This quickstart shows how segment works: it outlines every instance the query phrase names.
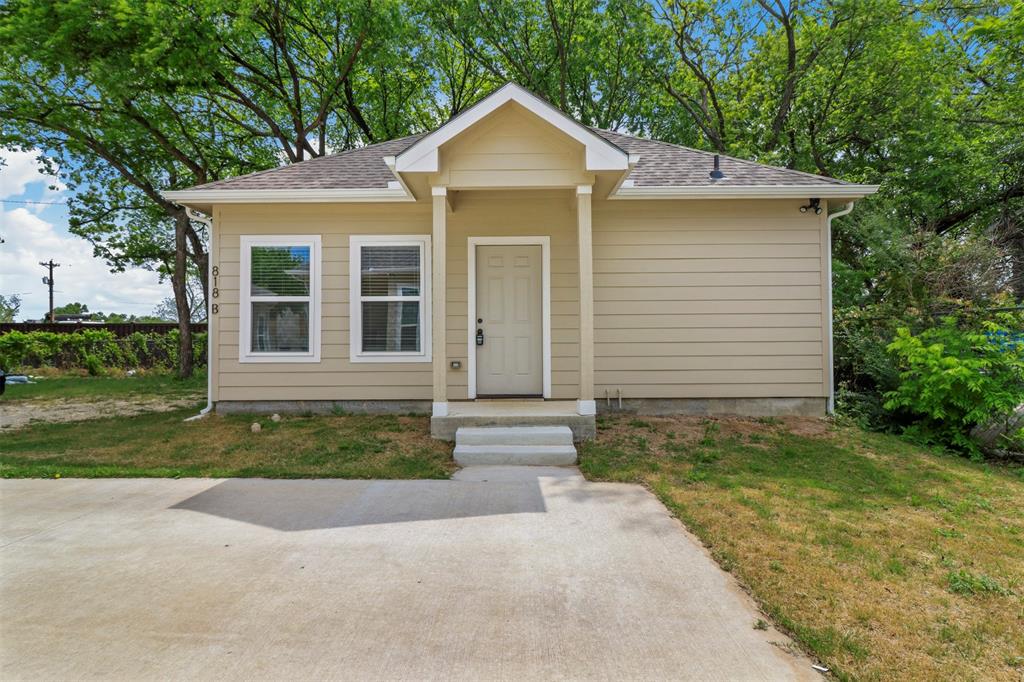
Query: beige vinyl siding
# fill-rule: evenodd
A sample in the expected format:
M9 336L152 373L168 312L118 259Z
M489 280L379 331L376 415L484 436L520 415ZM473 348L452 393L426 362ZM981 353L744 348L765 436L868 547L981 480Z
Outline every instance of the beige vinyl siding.
M448 269L447 328L448 360L462 360L463 370L448 372L449 399L467 400L468 304L468 262L467 241L469 237L516 236L550 236L551 275L552 399L575 399L578 395L579 367L578 264L575 213L571 208L568 192L548 191L474 191L457 193L453 198L456 210L448 215Z
M432 363L350 363L349 358L349 235L427 234L431 231L429 202L412 205L219 205L216 217L216 264L219 268L214 395L214 400L431 400ZM558 399L575 399L578 389L578 268L575 217L565 193L537 191L493 192L480 191L455 194L458 210L448 215L447 361L462 360L462 369L447 371L450 400L467 399L467 349L468 318L467 239L471 236L543 235L551 238L552 304L552 396ZM323 238L321 363L239 363L239 236L243 234L289 234L320 234Z
M595 201L593 211L595 310L595 386L597 399L620 392L626 398L824 397L828 395L827 348L823 332L827 320L825 271L824 216L799 212L800 201Z
M302 204L294 205L219 205L216 217L216 264L220 270L216 340L215 400L358 400L431 399L431 363L354 363L349 362L349 235L425 234L430 232L429 204ZM291 234L322 234L322 296L321 363L239 363L239 235L284 235Z
M453 140L440 148L441 168L434 183L451 187L485 189L493 187L541 188L574 186L579 183L593 181L583 172L585 147L557 130L551 125L514 103L509 103Z
M595 198L593 209L596 398L621 390L624 398L824 397L828 394L827 351L823 331L827 322L825 269L824 216L799 213L796 201L608 201ZM430 234L430 202L414 204L221 205L216 208L215 265L219 266L218 313L214 322L214 400L431 400L431 363L349 363L349 235ZM579 385L578 261L574 197L571 191L451 191L455 211L448 215L447 361L461 360L461 370L447 370L449 399L467 399L467 239L471 236L549 236L551 242L552 398L576 399ZM322 359L320 363L239 363L239 235L322 234Z

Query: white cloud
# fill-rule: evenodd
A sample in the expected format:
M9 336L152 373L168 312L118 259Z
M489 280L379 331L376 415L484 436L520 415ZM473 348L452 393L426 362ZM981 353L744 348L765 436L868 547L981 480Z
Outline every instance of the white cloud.
M169 283L160 283L157 273L136 268L122 273L111 273L103 260L93 256L92 246L86 241L68 232L65 226L66 213L63 207L36 203L0 204L0 235L5 241L0 247L0 294L19 294L23 301L19 318L40 319L48 312L48 291L42 280L47 271L38 263L52 259L61 264L55 271L55 306L77 301L87 304L90 311L141 315L150 313L161 300L172 293ZM14 200L53 202L64 189L54 177L40 173L39 152L34 150L21 152L0 148L0 157L5 163L0 169L0 200L21 196L38 185L57 185L57 190L29 193L34 198Z
M20 317L41 318L48 309L47 287L41 282L46 270L38 264L51 258L62 265L54 272L56 305L77 301L87 304L90 311L115 312L140 315L150 313L159 301L170 294L170 284L160 282L157 273L136 268L119 274L111 273L103 260L93 256L91 245L76 236L59 234L54 225L23 207L0 213L0 226L6 242L1 246L3 262L0 293L21 295L23 300Z
M33 183L46 183L47 188L44 192L42 201L49 201L58 195L64 188L55 176L43 173L43 166L39 161L40 152L36 150L18 151L5 149L0 151L0 156L4 163L0 167L0 199L7 199L24 194L28 186ZM56 187L56 190L48 190L51 185Z

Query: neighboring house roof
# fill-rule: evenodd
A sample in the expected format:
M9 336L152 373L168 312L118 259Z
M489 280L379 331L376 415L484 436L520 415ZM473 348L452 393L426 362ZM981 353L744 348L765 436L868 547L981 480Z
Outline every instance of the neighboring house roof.
M292 201L297 200L405 201L414 200L400 181L400 172L408 165L410 170L431 170L431 158L436 163L436 146L450 139L509 100L517 102L585 144L589 155L606 164L628 157L630 168L624 168L625 178L612 194L617 198L656 198L676 196L760 196L764 197L803 196L816 187L819 196L858 197L874 192L878 187L848 183L835 179L720 155L720 166L726 177L714 181L710 176L715 154L668 143L583 126L531 93L510 83L434 131L413 135L246 175L212 182L182 191L164 193L169 200L194 202L232 201L260 196L262 200ZM404 159L402 153L412 150Z

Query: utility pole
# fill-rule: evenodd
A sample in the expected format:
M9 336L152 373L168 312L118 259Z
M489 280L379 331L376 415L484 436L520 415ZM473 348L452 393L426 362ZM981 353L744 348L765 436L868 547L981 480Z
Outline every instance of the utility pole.
M50 324L55 323L54 308L54 300L53 296L54 292L54 284L53 271L55 267L59 267L60 263L55 263L52 258L47 262L40 262L39 264L44 267L48 268L48 276L43 278L43 283L48 285L49 293L49 314Z

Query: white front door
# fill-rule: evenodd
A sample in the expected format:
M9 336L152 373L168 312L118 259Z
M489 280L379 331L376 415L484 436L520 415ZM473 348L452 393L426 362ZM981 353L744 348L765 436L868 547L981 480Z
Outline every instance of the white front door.
M541 245L478 245L476 255L476 367L477 393L478 397L517 396L543 396L543 344L542 249Z

